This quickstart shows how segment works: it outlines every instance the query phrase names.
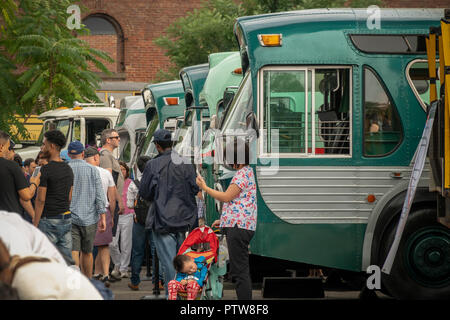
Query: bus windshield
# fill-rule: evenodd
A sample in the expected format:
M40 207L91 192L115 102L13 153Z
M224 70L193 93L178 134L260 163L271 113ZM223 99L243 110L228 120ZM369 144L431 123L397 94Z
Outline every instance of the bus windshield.
M64 135L67 138L69 131L70 126L70 122L69 119L61 119L59 120L49 120L45 121L38 139L37 141L37 145L42 145L44 136L44 133L50 130L60 130Z

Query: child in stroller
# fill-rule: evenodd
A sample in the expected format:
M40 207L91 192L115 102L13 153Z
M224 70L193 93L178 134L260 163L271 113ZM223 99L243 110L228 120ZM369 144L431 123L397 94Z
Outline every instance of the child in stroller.
M174 267L177 272L176 278L168 283L169 296L169 300L176 300L178 296L192 300L202 297L204 287L208 280L208 272L213 262L217 262L219 242L217 237L211 228L205 226L194 229L189 234L181 246L174 260Z
M176 279L172 280L168 283L169 296L169 300L176 300L178 291L187 290L187 300L194 300L201 289L206 278L207 272L207 265L205 256L200 256L194 259L194 258L186 254L176 255L173 261L174 267L177 272Z

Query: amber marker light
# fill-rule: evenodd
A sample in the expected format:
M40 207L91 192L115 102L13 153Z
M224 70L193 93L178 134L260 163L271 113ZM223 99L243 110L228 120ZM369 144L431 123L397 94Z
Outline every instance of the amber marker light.
M179 101L179 98L177 97L168 97L164 98L164 99L166 103L166 105L178 105Z
M258 37L261 46L270 47L278 46L282 46L282 34L259 34Z
M398 179L402 178L402 173L400 172L392 172L391 175L392 178Z
M238 74L242 74L242 68L236 68L233 72L233 73Z
M376 199L375 195L371 194L370 193L367 197L367 201L370 203L376 202L375 201Z

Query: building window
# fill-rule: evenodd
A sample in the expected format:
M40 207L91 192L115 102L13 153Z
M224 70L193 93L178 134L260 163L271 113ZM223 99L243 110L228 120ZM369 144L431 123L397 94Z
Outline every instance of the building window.
M111 22L104 18L100 16L90 16L83 20L83 22L90 31L91 36L92 35L115 35L118 33L117 32L114 26Z
M125 71L124 56L125 56L124 45L124 35L121 26L113 17L103 14L92 14L83 19L83 23L90 32L89 36L79 36L84 40L85 40L94 48L98 49L107 53L114 61L105 63L105 66L114 73L117 72L121 73Z

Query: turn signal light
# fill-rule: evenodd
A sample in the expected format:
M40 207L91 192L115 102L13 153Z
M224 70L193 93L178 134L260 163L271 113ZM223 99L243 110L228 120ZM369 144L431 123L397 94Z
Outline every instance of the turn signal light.
M84 109L80 106L76 106L71 110L81 110Z
M166 105L178 105L179 101L179 98L177 97L167 97L165 98L164 98Z
M371 194L370 193L367 197L367 201L370 203L376 202L375 201L376 199L375 195Z
M242 74L242 68L236 68L233 72L233 73L238 74Z
M257 36L261 45L262 46L266 46L270 47L277 46L282 46L282 34L267 34L265 35L261 34Z

